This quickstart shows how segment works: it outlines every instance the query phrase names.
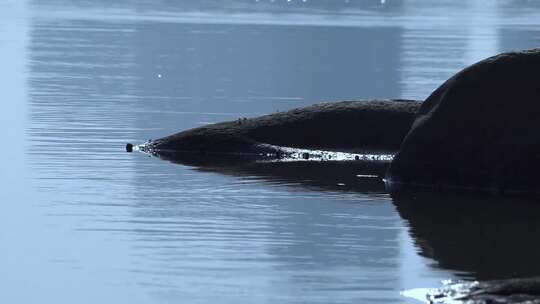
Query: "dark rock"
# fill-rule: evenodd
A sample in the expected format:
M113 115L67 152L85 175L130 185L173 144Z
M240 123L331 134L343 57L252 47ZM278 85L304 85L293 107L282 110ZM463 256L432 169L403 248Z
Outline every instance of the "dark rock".
M400 100L378 100L374 101L350 101L330 103L322 103L292 110L253 118L213 124L184 131L170 136L155 140L152 144L154 152L166 151L170 153L176 151L197 151L204 150L210 153L276 153L275 149L261 146L260 144L312 149L324 149L348 151L352 150L365 151L397 151L402 140L412 124L417 110L421 106L419 102Z
M506 53L486 59L463 70L448 80L428 97L419 110L417 118L390 167L387 177L391 185L418 185L480 190L492 190L496 192L536 192L540 190L537 175L540 169L540 65L540 48L521 52Z

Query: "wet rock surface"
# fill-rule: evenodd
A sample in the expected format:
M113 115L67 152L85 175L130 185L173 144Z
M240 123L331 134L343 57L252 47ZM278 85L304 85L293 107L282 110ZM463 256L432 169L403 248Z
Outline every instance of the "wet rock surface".
M414 120L415 114L420 106L420 102L404 100L373 100L369 101L350 101L322 103L306 107L253 118L241 118L237 120L213 124L188 130L159 139L152 143L152 150L157 153L163 152L172 153L176 151L204 153L276 153L276 149L267 145L292 147L308 149L323 149L347 151L369 151L394 152L398 149L403 138L408 131Z
M534 278L500 280L480 282L465 282L450 284L427 295L427 300L431 303L453 303L476 304L533 304L540 303L540 277L533 277Z
M540 189L537 174L540 169L540 66L540 48L521 52L504 53L484 60L465 69L448 80L428 97L419 110L417 118L390 167L387 177L395 184L419 186L484 190L499 192L532 192L539 193Z

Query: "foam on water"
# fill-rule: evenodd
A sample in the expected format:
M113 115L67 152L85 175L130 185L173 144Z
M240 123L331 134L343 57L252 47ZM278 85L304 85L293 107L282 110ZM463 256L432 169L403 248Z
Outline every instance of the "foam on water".
M446 280L442 282L444 287L438 288L416 288L407 290L400 292L403 296L417 300L421 302L433 304L441 303L450 304L461 304L466 303L465 295L468 293L479 284L477 281L470 282Z
M355 153L325 150L311 149L305 149L290 147L278 146L266 144L259 144L261 150L267 151L269 150L277 152L273 153L261 153L257 154L251 153L242 153L241 151L233 153L209 153L215 155L224 154L247 155L259 156L259 161L282 162L309 162L332 161L352 161L375 162L391 162L394 156L393 154L377 153ZM133 150L145 153L151 155L159 155L160 151L155 149L152 141L147 141L149 142L134 146ZM363 175L359 175L359 177L366 177Z

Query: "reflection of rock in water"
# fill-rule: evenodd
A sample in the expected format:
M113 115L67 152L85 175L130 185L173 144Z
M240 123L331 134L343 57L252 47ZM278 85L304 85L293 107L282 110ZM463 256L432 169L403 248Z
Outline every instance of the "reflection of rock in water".
M203 171L208 171L237 176L255 176L267 181L287 182L304 186L327 190L385 193L385 187L381 177L386 170L388 162L374 161L302 161L280 162L263 162L253 159L253 155L243 155L221 154L217 155L192 153L180 153L176 152L169 155L165 153L160 153L160 158L179 164L197 167Z
M410 233L422 255L436 260L441 268L463 271L471 274L476 279L501 279L534 276L540 275L540 264L537 260L540 256L540 246L536 243L540 236L540 206L538 202L515 198L509 199L486 196L462 196L447 194L417 194L405 193L393 196L393 201L401 217L410 223Z

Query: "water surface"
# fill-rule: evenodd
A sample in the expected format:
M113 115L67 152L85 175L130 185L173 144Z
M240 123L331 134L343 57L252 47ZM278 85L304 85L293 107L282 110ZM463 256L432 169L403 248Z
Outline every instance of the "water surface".
M540 274L535 262L539 212L529 202L451 196L389 196L380 180L356 175L358 168L336 164L323 167L301 164L220 165L204 163L177 164L122 151L126 142L140 143L187 128L308 105L320 101L371 98L403 98L422 99L453 73L481 58L503 51L536 46L539 40L540 9L531 1L469 1L457 4L453 1L314 1L184 1L174 4L167 1L71 1L57 0L24 2L0 0L0 78L5 108L0 114L5 145L0 173L2 207L0 218L1 303L53 302L58 303L269 303L415 303L399 294L404 289L437 286L445 279L487 279Z

